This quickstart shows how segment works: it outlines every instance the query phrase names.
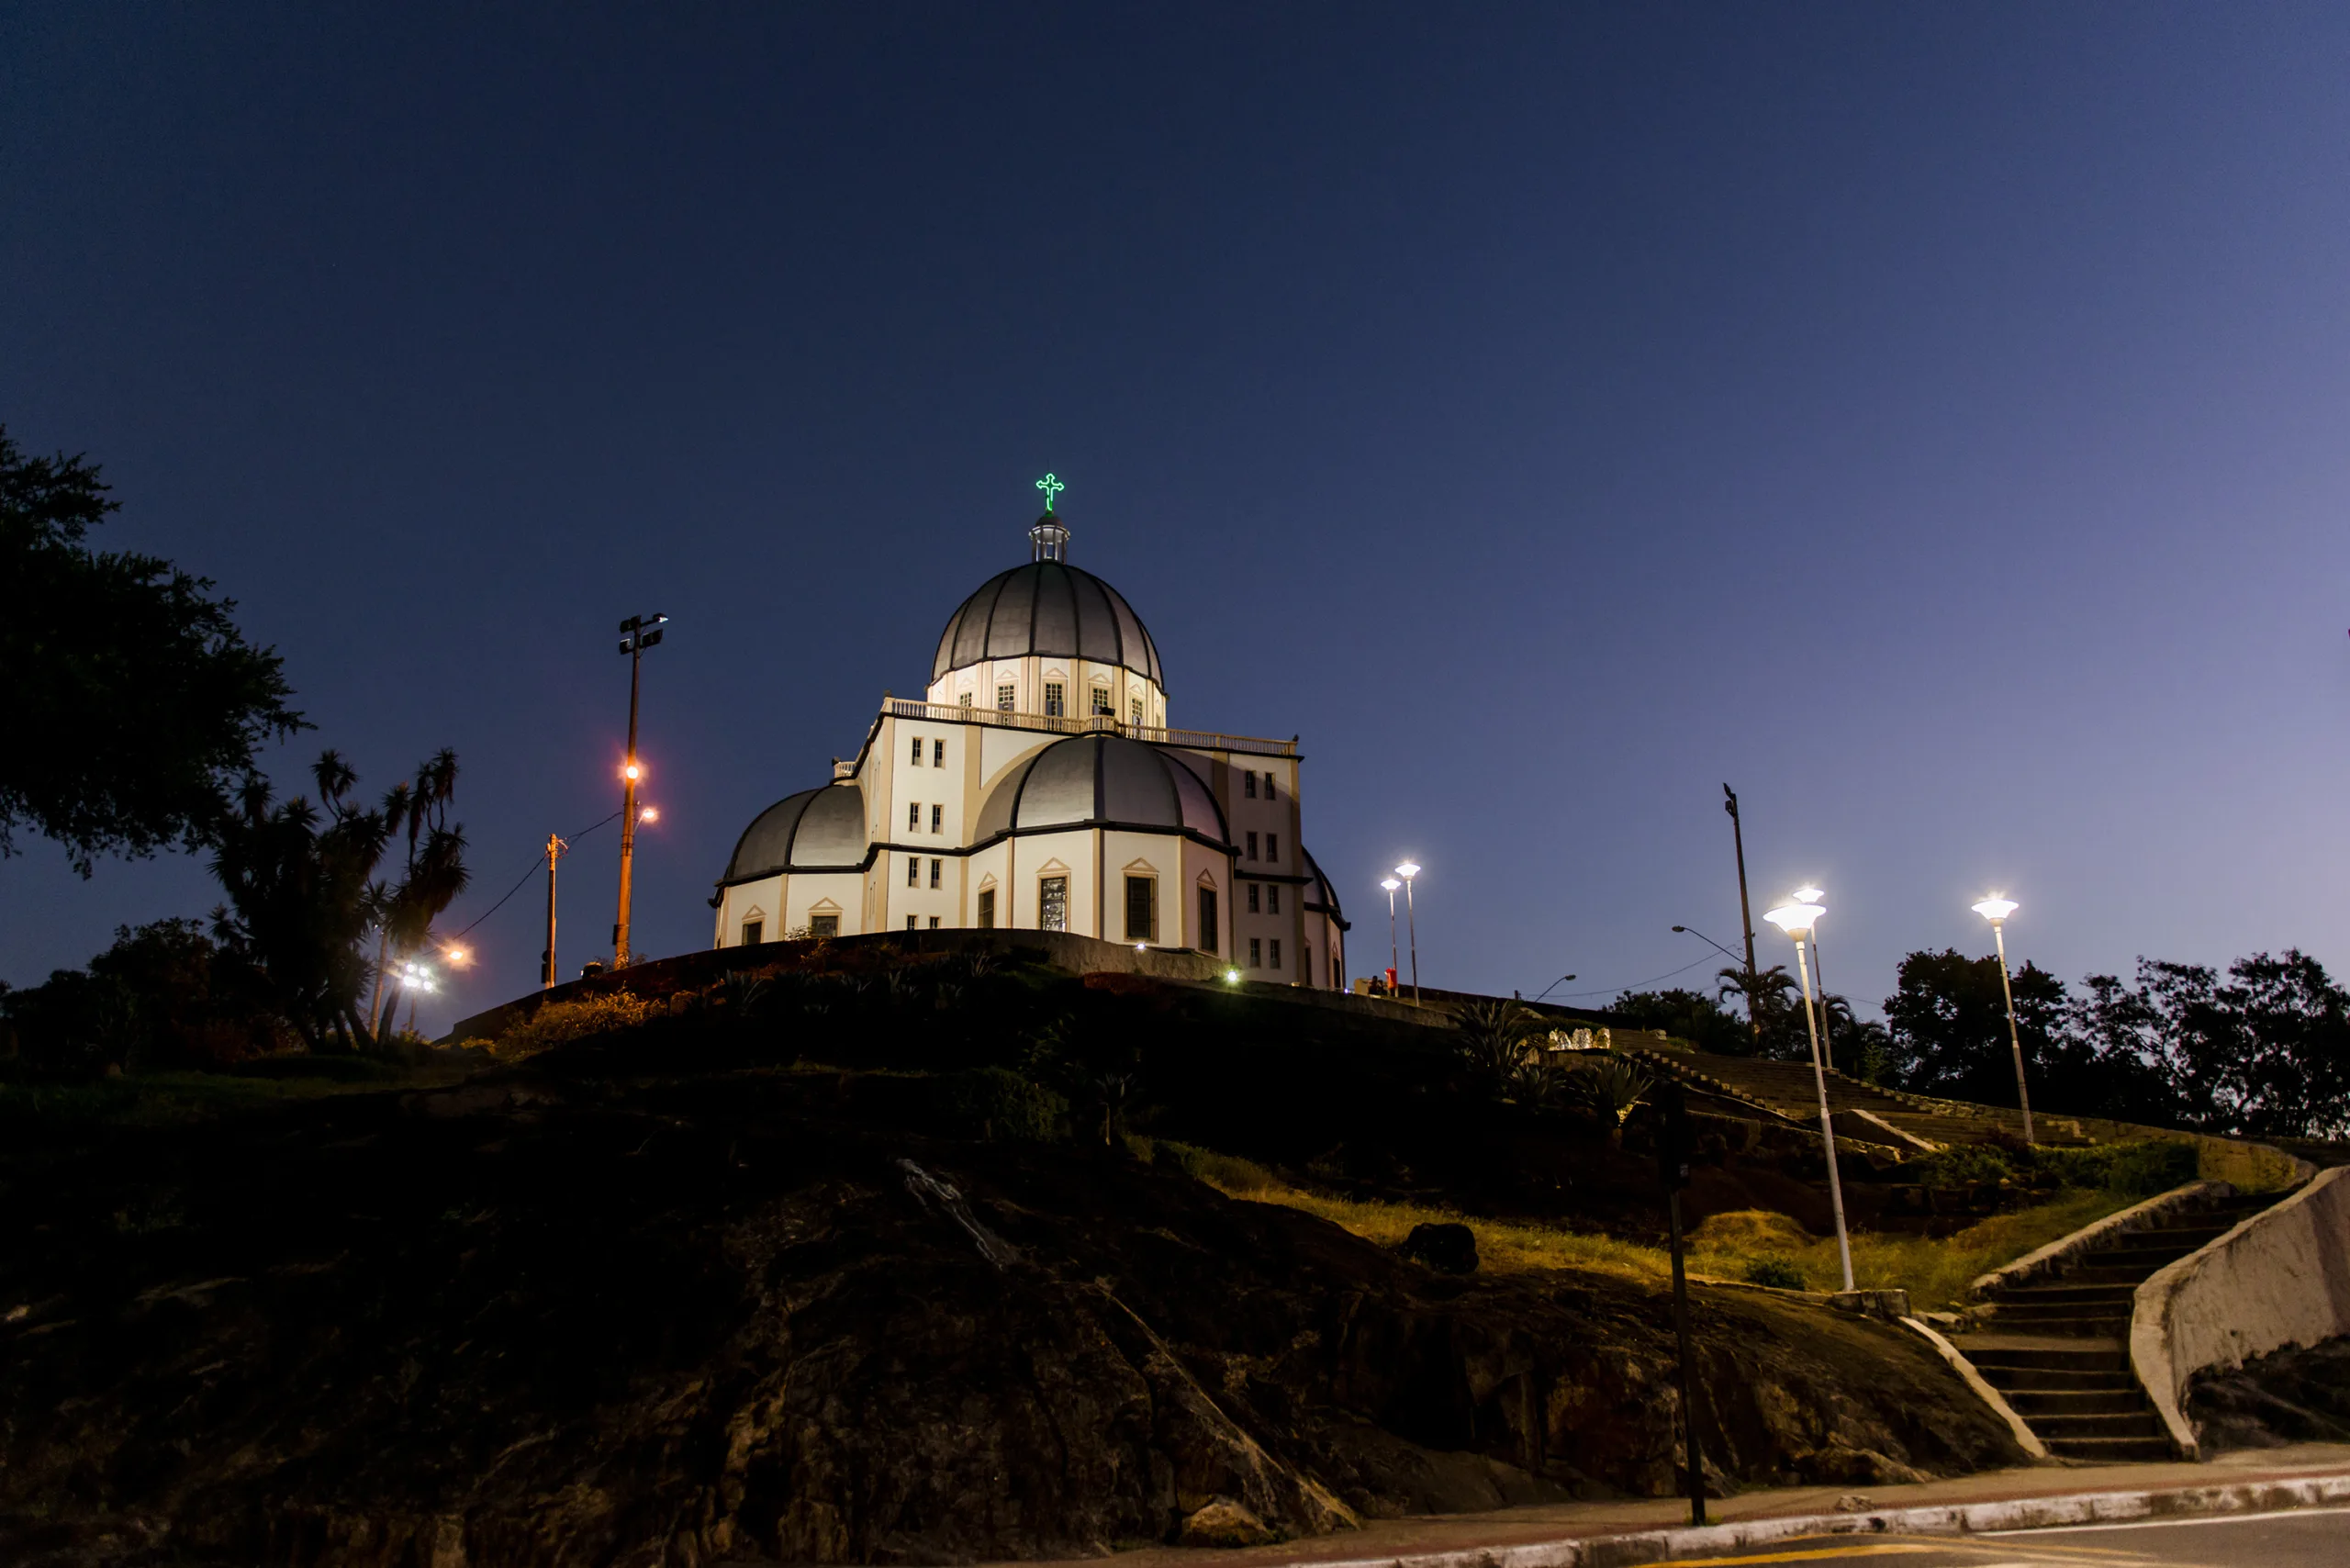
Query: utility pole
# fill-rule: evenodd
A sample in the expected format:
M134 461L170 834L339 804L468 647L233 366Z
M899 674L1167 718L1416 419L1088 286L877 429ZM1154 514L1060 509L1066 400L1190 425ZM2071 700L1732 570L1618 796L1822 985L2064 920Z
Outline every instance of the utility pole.
M1725 809L1733 824L1745 949L1745 970L1747 981L1747 1002L1752 1036L1759 1047L1761 1028L1756 1004L1758 980L1754 958L1754 939L1742 847L1742 830L1737 795L1725 781L1722 787L1726 797Z
M622 773L624 781L617 917L613 931L614 969L624 968L630 963L630 933L632 888L632 852L637 821L636 787L642 773L637 754L638 711L642 651L661 642L666 615L656 614L649 616L632 616L619 624L622 635L618 650L632 658L631 692L626 756Z
M557 835L551 833L545 849L547 875L546 942L543 952L542 979L543 990L557 984L556 951L557 902L556 898L556 867L559 857L569 846Z
M1667 1193L1675 1331L1679 1362L1679 1383L1685 1443L1685 1484L1691 1506L1691 1526L1706 1526L1706 1495L1689 1325L1681 1199L1681 1191L1689 1184L1695 1139L1686 1109L1684 1092L1678 1081L1667 1080L1660 1096L1661 1123L1657 1147L1660 1178Z

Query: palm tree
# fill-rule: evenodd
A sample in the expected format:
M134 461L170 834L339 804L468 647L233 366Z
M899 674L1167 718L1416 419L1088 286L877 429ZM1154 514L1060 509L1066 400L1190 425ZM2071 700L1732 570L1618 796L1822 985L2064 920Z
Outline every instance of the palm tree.
M1767 1048L1793 1004L1788 994L1796 990L1796 982L1781 965L1776 964L1751 973L1741 967L1724 968L1718 972L1718 995L1726 1000L1735 997L1743 1004L1754 1027L1759 1047Z
M386 963L411 958L429 946L431 924L467 886L470 875L464 864L464 826L448 824L459 764L453 750L445 748L418 767L413 784L402 783L387 793L383 812L393 833L404 832L407 841L406 871L399 884L387 890L379 883L371 890L380 930L375 992L380 999ZM387 1032L390 1015L371 1010L371 1025L378 1040Z

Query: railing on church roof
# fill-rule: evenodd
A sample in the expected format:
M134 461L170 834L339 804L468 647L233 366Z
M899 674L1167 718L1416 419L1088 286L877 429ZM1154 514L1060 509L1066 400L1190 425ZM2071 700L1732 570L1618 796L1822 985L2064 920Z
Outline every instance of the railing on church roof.
M1044 715L957 704L943 704L884 695L883 711L893 717L983 725L1063 734L1114 734L1143 741L1203 750L1292 756L1297 754L1297 742L1126 723L1111 715Z

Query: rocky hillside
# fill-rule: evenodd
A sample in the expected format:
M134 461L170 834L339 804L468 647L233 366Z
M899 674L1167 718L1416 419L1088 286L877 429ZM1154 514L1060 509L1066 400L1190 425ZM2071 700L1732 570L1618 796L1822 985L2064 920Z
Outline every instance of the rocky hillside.
M13 1154L0 1254L0 1559L15 1564L632 1564L788 1561L944 1562L1085 1553L1179 1538L1187 1523L1302 1533L1344 1529L1361 1517L1673 1488L1673 1416L1667 1302L1641 1287L1589 1276L1440 1276L1293 1210L1232 1201L1186 1176L1094 1148L944 1136L916 1078L735 1065L663 1074L581 1070L560 1052L448 1089L343 1097L189 1128L127 1133L49 1155ZM2020 1462L2007 1434L1927 1350L1901 1332L1755 1291L1695 1292L1710 1457L1733 1481L1860 1484Z

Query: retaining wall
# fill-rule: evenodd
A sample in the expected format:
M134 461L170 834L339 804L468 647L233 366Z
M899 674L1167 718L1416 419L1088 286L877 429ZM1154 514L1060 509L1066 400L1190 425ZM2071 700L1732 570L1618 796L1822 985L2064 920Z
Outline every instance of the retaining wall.
M2132 1366L2182 1454L2199 1458L2199 1445L2181 1409L2187 1384L2195 1373L2211 1366L2230 1370L2267 1352L2350 1333L2350 1167L2323 1171L2299 1192L2145 1280L2135 1292L2131 1335Z

